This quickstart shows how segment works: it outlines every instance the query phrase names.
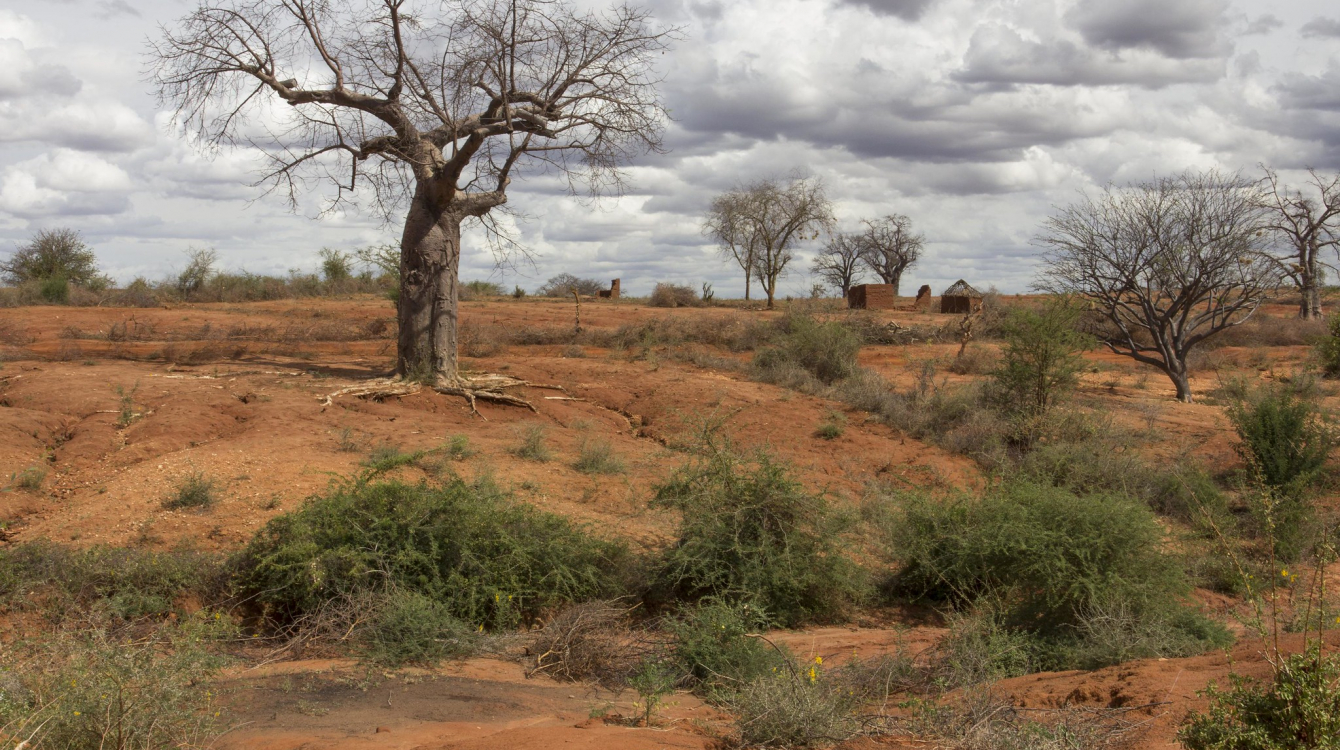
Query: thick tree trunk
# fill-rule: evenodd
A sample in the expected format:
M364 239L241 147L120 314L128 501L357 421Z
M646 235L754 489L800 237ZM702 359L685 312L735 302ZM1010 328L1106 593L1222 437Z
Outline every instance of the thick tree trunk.
M397 346L397 374L407 379L422 382L451 384L458 376L457 342L457 290L460 253L460 233L462 217L449 210L436 210L420 188L416 193L406 220L401 246L401 276L398 306L399 332Z
M1322 317L1319 275L1314 268L1305 268L1300 275L1300 301L1299 318L1308 320Z
M1175 387L1177 400L1186 403L1193 403L1193 398L1189 382L1189 376L1183 371L1178 371L1170 368L1167 373Z
M892 276L891 282L892 288L892 295L895 299L899 296L901 277L901 271Z

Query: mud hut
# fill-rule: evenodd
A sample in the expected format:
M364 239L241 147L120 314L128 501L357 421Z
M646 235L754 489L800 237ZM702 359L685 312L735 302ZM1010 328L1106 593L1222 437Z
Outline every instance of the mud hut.
M893 286L889 284L864 284L851 287L848 292L847 299L850 309L890 310L895 308L896 299L893 293Z
M967 314L981 308L983 295L961 278L941 294L940 313Z

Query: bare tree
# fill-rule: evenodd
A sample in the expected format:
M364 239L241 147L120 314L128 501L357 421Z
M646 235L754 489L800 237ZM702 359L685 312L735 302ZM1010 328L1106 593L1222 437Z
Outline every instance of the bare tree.
M821 231L830 229L834 222L831 203L827 198L821 180L795 177L784 183L776 179L767 179L719 196L713 202L704 226L722 243L724 256L735 258L759 282L767 296L769 310L773 308L777 282L795 256L793 251L796 241L816 239Z
M1321 289L1327 265L1320 258L1323 249L1340 246L1340 173L1325 179L1313 169L1307 169L1311 178L1306 191L1281 185L1276 171L1263 166L1264 173L1262 195L1266 212L1265 226L1287 245L1285 257L1279 259L1282 273L1292 281L1301 295L1299 318L1313 319L1322 317Z
M330 187L330 209L367 196L388 217L408 204L400 250L398 376L445 386L461 385L457 360L457 290L462 223L474 219L490 226L489 212L504 205L512 177L530 172L550 172L596 193L621 187L619 167L634 154L660 149L664 115L652 63L677 32L654 28L646 11L620 4L604 12L577 11L565 0L371 0L355 3L324 0L206 0L152 45L153 76L160 100L175 105L177 118L209 145L245 144L264 151L272 163L260 182L285 193L292 203L313 179Z
M756 251L754 244L756 237L751 224L744 219L748 201L743 189L722 194L713 199L703 223L703 231L717 241L719 252L723 260L734 260L741 268L745 275L745 301L750 299Z
M1112 351L1159 368L1172 380L1180 401L1192 402L1186 360L1193 348L1219 331L1245 322L1281 281L1276 263L1263 252L1263 212L1260 191L1239 176L1212 171L1188 172L1121 189L1108 187L1097 198L1087 197L1050 217L1038 241L1047 248L1045 267L1037 286L1044 291L1085 297L1102 323L1095 333Z
M859 238L861 258L865 265L885 283L892 285L894 296L898 296L901 277L904 271L919 259L924 245L924 237L912 230L911 220L906 215L893 214L871 221L865 221L866 228Z
M830 286L840 290L841 296L846 299L852 286L860 282L862 274L861 270L860 243L858 235L847 233L834 235L812 262L811 271Z

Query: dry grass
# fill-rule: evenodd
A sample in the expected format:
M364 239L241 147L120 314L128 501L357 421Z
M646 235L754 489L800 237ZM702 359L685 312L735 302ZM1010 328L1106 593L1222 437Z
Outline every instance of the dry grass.
M536 632L527 648L529 664L527 675L543 673L557 679L571 681L590 681L606 687L619 687L627 684L628 680L648 658L665 650L664 640L653 636L649 631L634 628L629 620L630 608L618 602L596 601L577 605L564 610Z

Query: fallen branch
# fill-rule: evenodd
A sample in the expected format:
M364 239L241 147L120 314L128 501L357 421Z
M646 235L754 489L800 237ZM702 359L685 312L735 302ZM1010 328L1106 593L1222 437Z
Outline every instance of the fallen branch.
M536 407L529 400L504 392L506 389L524 387L567 391L559 385L533 383L506 375L485 374L472 376L460 376L453 380L428 386L433 390L444 395L464 397L469 403L472 413L485 419L477 409L477 399L507 405L525 407L538 414ZM419 392L423 385L396 379L381 379L357 384L342 388L321 398L323 407L332 405L335 398L342 396L351 396L379 401L392 397L412 395Z

